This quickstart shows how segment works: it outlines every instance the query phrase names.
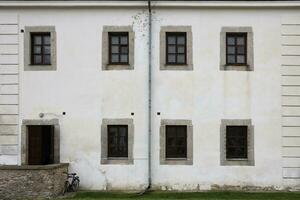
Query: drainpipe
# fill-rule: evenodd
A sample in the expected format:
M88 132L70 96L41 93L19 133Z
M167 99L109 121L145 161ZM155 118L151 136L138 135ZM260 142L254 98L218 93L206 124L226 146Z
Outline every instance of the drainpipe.
M151 177L152 172L151 163L151 158L152 132L151 128L152 122L151 117L152 119L152 57L152 48L151 50L152 42L152 21L151 4L151 0L148 0L148 65L149 63L148 70L148 185L146 189L146 191L150 189L151 189L152 179L152 175Z

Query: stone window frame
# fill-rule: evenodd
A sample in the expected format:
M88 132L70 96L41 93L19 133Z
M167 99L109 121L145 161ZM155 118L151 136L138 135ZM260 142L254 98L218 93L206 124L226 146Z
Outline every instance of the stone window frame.
M101 164L119 164L126 165L134 164L133 154L134 142L134 124L133 119L129 118L116 119L112 119L104 118L106 119L102 119L101 130ZM108 125L128 125L128 157L126 158L108 158L107 153L107 149L108 145L107 136L108 133L107 128Z
M24 43L24 70L27 71L55 71L57 70L57 66L56 41L56 35L55 26L25 26ZM51 36L51 64L49 65L35 65L31 64L31 33L37 32L36 33L50 32Z
M252 27L248 26L243 26L239 27L223 27L221 28L220 37L220 70L223 71L254 71L254 58L253 37L253 32ZM247 65L227 65L226 62L226 33L247 33Z
M161 26L160 33L160 70L185 70L190 71L188 70L193 70L193 45L192 30L192 26ZM186 64L178 65L173 65L167 64L166 55L166 33L169 32L185 32L186 34Z
M134 64L135 38L135 34L133 30L133 26L103 26L102 37L102 70L134 70ZM129 52L128 56L129 62L129 64L127 65L110 64L109 59L109 33L111 32L128 32Z
M252 120L250 119L223 119L221 120L220 133L220 162L221 166L254 166L255 164L254 151L254 127L252 124ZM247 142L248 154L247 152L248 158L246 159L226 159L226 127L229 126L247 126Z
M193 165L193 129L192 120L178 119L163 119L161 120L160 131L160 164L163 165ZM169 125L182 125L187 126L187 158L185 159L176 158L168 159L166 157L166 126Z
M27 165L28 163L28 130L27 126L36 125L50 125L54 126L54 164L56 164L60 163L60 129L59 120L57 119L24 119L22 120L21 131L21 165Z

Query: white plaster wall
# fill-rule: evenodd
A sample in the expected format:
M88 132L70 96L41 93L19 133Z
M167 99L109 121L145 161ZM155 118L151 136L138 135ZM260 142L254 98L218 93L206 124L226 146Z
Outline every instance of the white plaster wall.
M281 140L280 59L280 15L298 15L298 10L246 9L155 9L153 19L153 149L153 183L155 187L165 186L172 189L209 189L211 185L235 185L282 186ZM37 119L40 112L55 113L46 115L47 118L59 118L61 127L61 162L70 162L70 170L79 173L82 189L142 189L147 183L147 34L146 11L138 9L27 9L0 11L19 13L20 30L26 26L55 25L57 34L57 71L23 71L23 34L20 37L20 119ZM251 118L254 126L255 144L255 166L220 166L220 119ZM159 133L160 119L191 119L194 127L194 164L190 166L175 166L159 165ZM100 128L102 118L130 118L134 119L135 132L134 147L134 165L100 165ZM222 26L252 26L254 34L254 72L219 71L220 31ZM130 25L133 24L136 37L134 71L101 71L101 34L103 25ZM159 71L159 28L166 25L191 25L193 34L193 71ZM67 112L65 116L60 115L63 111ZM162 112L159 117L156 112ZM136 113L131 117L130 112Z

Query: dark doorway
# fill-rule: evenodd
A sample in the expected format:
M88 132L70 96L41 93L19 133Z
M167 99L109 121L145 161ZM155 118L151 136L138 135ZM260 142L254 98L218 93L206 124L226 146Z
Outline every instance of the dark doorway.
M42 165L53 164L54 162L54 126L50 125L29 125L28 127L27 125L28 135L28 164L31 165Z

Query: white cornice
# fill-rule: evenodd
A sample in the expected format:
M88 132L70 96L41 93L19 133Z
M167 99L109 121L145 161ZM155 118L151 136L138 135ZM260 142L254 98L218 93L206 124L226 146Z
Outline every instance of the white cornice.
M300 8L300 1L152 1L153 8L168 8L172 7L177 8L244 8L242 7L249 8ZM147 1L0 1L0 7L133 7L147 7Z

